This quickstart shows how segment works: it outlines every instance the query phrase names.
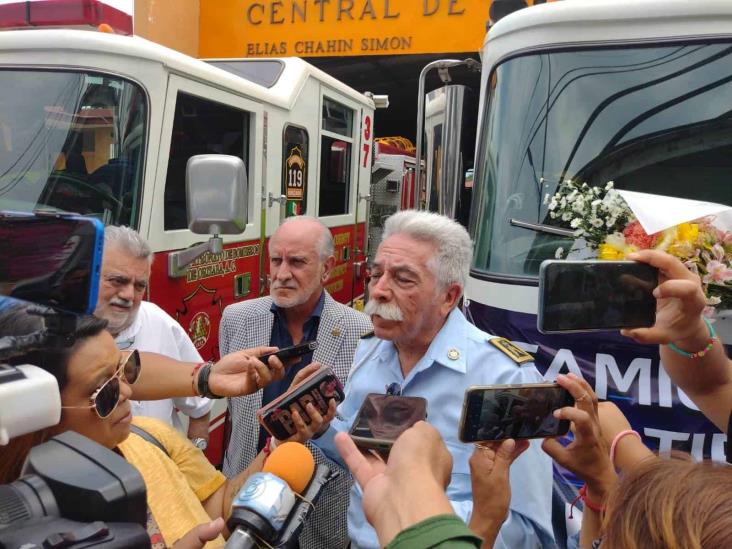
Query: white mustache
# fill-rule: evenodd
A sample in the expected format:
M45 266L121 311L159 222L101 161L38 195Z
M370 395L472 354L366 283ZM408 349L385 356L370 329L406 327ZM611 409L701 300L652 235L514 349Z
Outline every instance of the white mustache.
M275 290L280 289L285 289L298 290L297 286L294 286L278 282L274 282L271 286L271 289Z
M124 299L122 298L115 297L110 300L110 305L113 305L128 308L132 308L133 304L133 301Z
M386 320L399 322L403 320L403 313L397 304L392 304L379 302L375 300L371 300L366 303L364 310L365 314L370 315L377 315Z

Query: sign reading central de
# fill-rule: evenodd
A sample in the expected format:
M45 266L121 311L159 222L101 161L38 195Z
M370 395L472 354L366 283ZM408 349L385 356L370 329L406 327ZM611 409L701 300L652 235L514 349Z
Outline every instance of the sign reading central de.
M200 0L200 57L339 56L462 52L472 52L480 49L485 34L491 0Z

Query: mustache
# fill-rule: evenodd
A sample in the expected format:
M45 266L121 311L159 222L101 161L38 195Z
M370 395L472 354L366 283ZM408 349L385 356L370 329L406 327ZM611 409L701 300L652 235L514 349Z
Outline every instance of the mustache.
M377 315L386 320L399 322L403 320L403 313L399 306L395 304L378 302L374 300L369 300L364 307L364 313L370 316Z
M128 308L132 308L133 305L133 301L117 297L115 297L110 300L110 305L113 305Z
M283 283L276 281L271 284L271 289L275 290L280 289L287 289L296 290L298 289L297 285L292 285Z

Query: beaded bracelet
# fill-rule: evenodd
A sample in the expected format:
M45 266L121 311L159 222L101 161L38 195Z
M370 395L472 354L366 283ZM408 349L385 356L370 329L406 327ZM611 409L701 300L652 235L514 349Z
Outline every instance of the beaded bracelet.
M706 347L698 352L690 353L681 349L673 343L669 343L668 346L674 352L691 360L705 356L712 348L714 344L714 342L718 340L716 333L710 321L705 317L701 317L707 326L709 331L709 338Z

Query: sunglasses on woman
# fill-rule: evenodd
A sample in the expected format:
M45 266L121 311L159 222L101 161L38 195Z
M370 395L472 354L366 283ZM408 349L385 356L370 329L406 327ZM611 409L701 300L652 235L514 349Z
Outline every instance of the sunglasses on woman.
M123 352L119 365L114 374L92 393L89 406L61 406L65 409L85 409L94 408L98 416L103 419L109 416L116 408L119 402L120 388L120 380L123 375L128 386L134 384L138 379L141 367L140 357L137 349Z

